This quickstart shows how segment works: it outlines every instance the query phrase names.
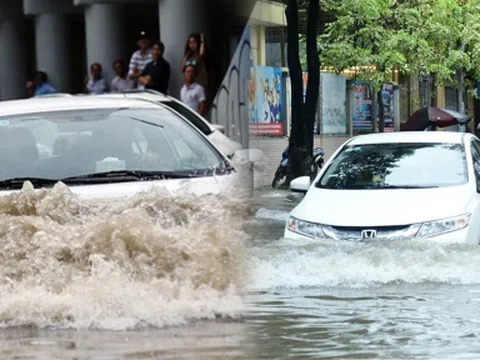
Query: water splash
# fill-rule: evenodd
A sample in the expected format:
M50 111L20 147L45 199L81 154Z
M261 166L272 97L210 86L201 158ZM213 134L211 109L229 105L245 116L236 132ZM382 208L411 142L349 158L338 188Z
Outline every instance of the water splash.
M422 283L437 283L461 285L472 284L480 284L480 250L479 246L461 245L442 245L426 242L403 242L360 244L341 242L333 246L321 245L316 241L294 241L282 239L265 246L250 249L250 257L255 269L251 273L251 289L318 287L336 287L359 288L374 287L388 284L401 283L417 284Z
M177 194L158 189L141 193L131 199L114 201L82 201L73 194L67 186L58 183L53 189L36 191L28 182L20 192L0 198L0 323L2 327L31 325L38 327L91 328L119 330L148 326L158 327L181 324L192 320L238 315L243 307L241 293L245 286L245 243L248 238L242 227L244 219L252 213L248 202L225 195L196 196L189 194Z

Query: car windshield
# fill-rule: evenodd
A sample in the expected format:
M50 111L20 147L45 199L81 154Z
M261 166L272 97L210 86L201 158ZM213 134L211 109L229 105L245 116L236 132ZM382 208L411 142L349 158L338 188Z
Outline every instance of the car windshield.
M374 189L397 188L425 188L451 186L465 184L468 180L466 158L464 148L461 144L451 143L390 143L386 144L369 144L348 146L341 151L331 163L315 186L322 188L337 189Z
M85 175L112 172L141 172L170 173L201 176L222 173L227 165L221 154L189 124L167 109L160 107L151 108L93 109L77 111L58 111L0 118L0 181L15 178L37 178L60 179Z

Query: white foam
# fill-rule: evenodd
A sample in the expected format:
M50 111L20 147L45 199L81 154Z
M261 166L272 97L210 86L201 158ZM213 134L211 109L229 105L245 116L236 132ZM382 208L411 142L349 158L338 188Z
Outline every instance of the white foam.
M241 294L245 286L246 272L244 257L246 234L240 229L248 211L247 203L224 196L201 196L175 194L159 191L140 194L133 199L114 202L85 202L75 197L66 186L59 184L54 189L35 194L28 186L20 193L0 198L0 325L4 327L32 325L37 327L90 328L120 330L137 327L178 325L192 320L237 315L243 310Z
M282 287L288 288L333 286L338 287L369 287L398 282L415 283L434 282L452 284L480 284L480 250L478 246L455 245L443 246L430 243L420 243L410 242L383 244L352 244L340 243L336 246L320 246L313 241L293 243L289 241L281 240L263 248L250 249L252 268L250 289L268 289Z
M287 221L289 216L289 212L276 210L261 208L260 207L255 215L255 218L259 219L272 220L283 221Z

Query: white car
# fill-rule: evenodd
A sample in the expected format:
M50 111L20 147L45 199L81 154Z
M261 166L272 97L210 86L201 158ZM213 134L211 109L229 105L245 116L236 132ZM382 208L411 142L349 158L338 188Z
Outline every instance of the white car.
M390 241L427 240L439 243L457 243L478 244L480 239L480 140L472 134L451 132L401 132L365 135L352 138L344 143L330 159L312 183L309 177L296 178L291 184L291 191L306 193L300 204L292 211L286 225L284 237L291 239L315 239L328 244L343 241L365 242L370 241Z
M242 145L241 144L230 139L224 134L225 130L222 125L215 124L211 124L204 118L178 100L172 97L153 90L132 90L119 93L111 93L93 96L121 98L127 98L140 99L155 102L169 107L183 116L195 126L203 133L225 154L230 158L234 158L235 152L242 149Z
M158 104L146 101L126 98L116 99L104 97L52 97L48 98L8 101L0 102L0 196L20 190L27 179L37 188L53 187L59 180L69 186L71 190L82 198L108 198L122 195L129 196L158 185L171 189L190 189L196 194L215 193L238 186L236 179L240 176L228 160L205 135L183 117L172 110Z

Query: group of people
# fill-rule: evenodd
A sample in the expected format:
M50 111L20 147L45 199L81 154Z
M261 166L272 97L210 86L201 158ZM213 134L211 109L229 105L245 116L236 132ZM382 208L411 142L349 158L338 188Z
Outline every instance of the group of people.
M116 75L108 85L103 73L101 64L96 62L90 65L90 75L85 79L84 90L86 94L102 94L108 92L119 92L134 89L150 89L158 91L164 94L168 94L168 90L171 72L170 64L163 56L166 48L160 40L150 44L149 36L142 30L137 41L138 50L132 54L128 68L122 59L115 60L112 65ZM208 85L206 63L206 50L203 34L194 33L189 36L186 43L183 58L180 64L180 69L184 75L184 84L179 94L181 101L204 117L207 111L206 98L206 91ZM57 93L56 89L49 83L47 73L38 70L34 80L27 83L28 97Z

